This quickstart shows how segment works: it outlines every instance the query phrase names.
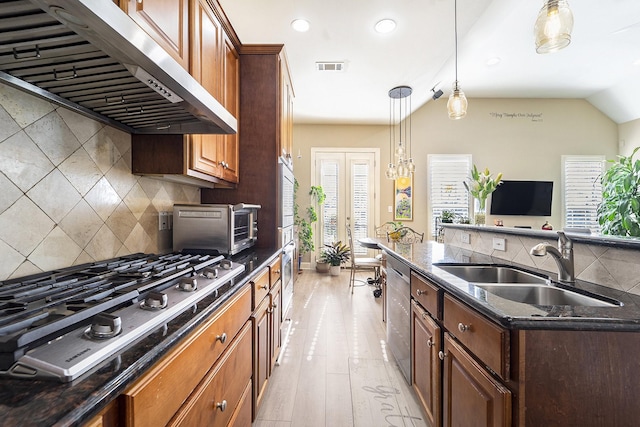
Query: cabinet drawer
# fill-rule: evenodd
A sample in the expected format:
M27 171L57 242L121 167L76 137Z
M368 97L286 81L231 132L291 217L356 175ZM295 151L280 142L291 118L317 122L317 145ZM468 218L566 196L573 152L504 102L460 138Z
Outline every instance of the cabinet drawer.
M164 425L173 416L218 358L229 346L233 338L251 315L251 294L248 285L236 295L209 320L185 339L146 374L124 393L124 397L128 426Z
M182 409L168 425L173 426L200 426L221 427L227 425L241 400L243 393L250 382L252 371L251 351L252 347L251 332L251 323L247 322L245 326L218 364L216 364Z
M273 288L280 279L281 277L281 259L279 255L270 265L269 263L270 273L270 287Z
M428 281L424 278L413 272L411 272L411 277L410 281L411 285L411 294L414 299L434 317L441 320L441 310L439 310L439 293L441 292L438 287Z
M270 279L269 268L264 268L251 280L253 300L252 301L252 311L256 308L268 294L270 286L269 281Z
M509 331L490 321L462 303L445 294L444 299L444 327L474 354L489 368L504 379L508 379L509 365Z

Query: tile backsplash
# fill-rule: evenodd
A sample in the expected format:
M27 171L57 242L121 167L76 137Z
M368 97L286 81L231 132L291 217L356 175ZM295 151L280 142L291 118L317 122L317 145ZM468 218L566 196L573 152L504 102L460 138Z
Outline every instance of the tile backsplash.
M138 252L157 253L171 251L170 231L158 232L158 211L171 211L174 203L200 203L200 189L131 174L131 138L129 134L0 83L0 280Z
M540 238L489 231L485 232L472 229L465 230L454 228L446 228L444 242L447 247L447 253L455 259L470 258L475 262L499 262L505 260L525 266L546 271L557 275L558 269L556 263L551 256L532 256L529 252L532 247L544 240ZM615 289L640 295L640 251L632 249L574 242L574 256L575 278L582 280ZM505 239L505 251L493 249L493 238ZM469 243L462 243L461 233L468 233L470 238ZM553 239L549 243L556 244Z

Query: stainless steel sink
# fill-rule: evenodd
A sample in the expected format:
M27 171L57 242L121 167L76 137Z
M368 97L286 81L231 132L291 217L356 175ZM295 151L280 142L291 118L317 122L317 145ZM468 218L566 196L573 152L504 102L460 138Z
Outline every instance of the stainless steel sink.
M529 273L513 267L505 266L477 265L448 265L444 264L436 265L435 266L468 282L483 283L533 283L544 284L548 282L550 278Z
M614 307L622 305L614 300L605 300L588 296L568 290L548 285L524 284L476 284L475 286L483 289L497 296L513 301L523 303L538 305L562 305L581 306L604 307Z

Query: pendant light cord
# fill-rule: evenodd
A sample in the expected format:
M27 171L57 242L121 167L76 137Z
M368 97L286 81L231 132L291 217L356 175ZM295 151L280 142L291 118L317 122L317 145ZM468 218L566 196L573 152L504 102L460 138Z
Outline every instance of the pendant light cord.
M458 82L458 76L457 72L458 66L458 45L457 24L457 0L454 0L454 24L455 46L455 85L457 90Z

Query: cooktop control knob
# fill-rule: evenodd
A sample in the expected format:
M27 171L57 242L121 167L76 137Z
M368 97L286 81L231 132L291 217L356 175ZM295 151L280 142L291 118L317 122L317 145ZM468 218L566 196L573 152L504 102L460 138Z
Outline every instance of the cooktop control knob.
M85 332L85 336L91 339L106 339L111 338L119 334L122 328L122 322L120 317L107 313L100 313L93 317L91 325Z
M197 288L197 279L194 277L181 278L177 286L177 288L183 291L188 292L192 292L196 290Z
M214 279L218 277L218 269L217 267L211 268L212 267L208 267L204 269L202 273L202 276L207 278L208 279Z
M141 308L149 310L156 310L165 308L168 304L168 296L162 292L154 291L150 291L147 295L143 302L140 304Z
M230 270L231 268L231 261L227 259L224 259L220 261L220 267L224 269L225 270Z

